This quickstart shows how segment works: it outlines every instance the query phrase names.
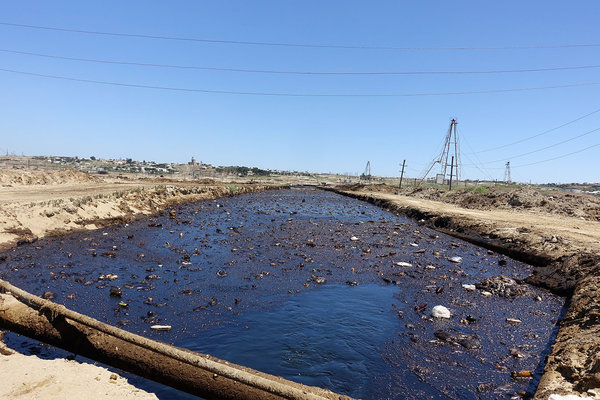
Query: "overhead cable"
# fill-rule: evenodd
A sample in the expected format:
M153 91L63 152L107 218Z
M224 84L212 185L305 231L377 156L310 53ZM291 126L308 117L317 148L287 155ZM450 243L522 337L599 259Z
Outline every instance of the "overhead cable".
M512 165L511 163L511 168L517 168L530 166L547 162L552 161L570 156L576 154L586 151L593 148L598 147L600 146L600 142L596 144L571 152L554 157L530 163L517 165ZM489 168L492 169L504 169L504 167L500 168Z
M262 46L295 47L337 49L387 50L405 50L409 51L428 50L444 50L455 51L478 50L507 50L540 49L583 48L600 47L600 43L553 44L549 45L517 45L469 47L454 47L398 46L376 45L343 45L331 44L297 43L254 41L212 39L144 34L99 31L64 28L59 27L12 23L10 22L0 22L0 25L31 29L56 31L85 34L148 39L153 39L207 43Z
M115 86L173 91L219 94L263 96L284 97L394 97L415 97L438 96L465 95L482 94L505 93L531 91L551 89L582 87L600 85L600 82L592 82L534 87L520 88L479 90L469 91L439 92L411 93L306 93L272 92L238 91L201 89L180 87L174 87L126 83L77 78L57 75L45 74L14 70L4 68L0 68L1 71L17 74L69 81Z
M517 144L527 141L532 139L552 132L576 122L599 112L600 112L600 108L589 113L579 117L575 119L553 128L544 131L535 135L530 136L511 143L475 152L469 153L470 154L478 154L482 153L496 150L508 147Z
M600 65L571 66L538 68L471 71L296 71L264 69L252 69L225 67L217 67L167 64L114 60L63 56L48 54L6 49L0 49L0 52L39 57L63 60L107 64L163 68L178 69L218 71L234 72L276 74L311 75L350 75L354 76L359 75L458 75L481 74L525 73L590 69L595 69L600 68Z
M595 129L591 130L579 135L570 138L541 148L517 155L511 157L507 157L502 159L480 163L478 165L486 164L490 164L498 162L510 161L510 160L532 154L555 147L560 145L588 135L595 132L600 131L600 127ZM476 164L466 164L471 166Z

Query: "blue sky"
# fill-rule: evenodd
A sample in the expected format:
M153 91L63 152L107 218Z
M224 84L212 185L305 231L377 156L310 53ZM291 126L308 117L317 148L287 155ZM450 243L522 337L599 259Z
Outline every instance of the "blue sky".
M452 117L458 119L463 178L503 180L505 161L511 161L513 180L524 182L599 182L597 162L600 146L582 150L600 143L600 131L588 132L600 127L600 112L543 135L492 151L484 151L528 138L600 109L599 85L498 93L395 97L304 97L237 95L125 87L63 80L0 71L2 117L0 151L28 155L53 154L186 162L192 157L214 165L244 165L264 168L320 172L361 173L369 160L373 175L397 176L403 159L407 160L407 176L418 177L438 153ZM359 72L491 71L600 65L600 46L546 47L579 44L600 44L600 4L596 1L413 2L403 1L258 1L102 1L25 1L0 3L0 22L93 31L218 40L326 45L438 48L415 50L244 45L87 34L0 25L0 49L65 57L188 66L286 71ZM0 51L0 69L89 80L151 86L242 92L305 94L410 94L464 92L600 83L600 68L517 73L393 75L298 75L163 68L63 60ZM507 49L474 50L483 47L512 47ZM458 47L468 50L438 49Z

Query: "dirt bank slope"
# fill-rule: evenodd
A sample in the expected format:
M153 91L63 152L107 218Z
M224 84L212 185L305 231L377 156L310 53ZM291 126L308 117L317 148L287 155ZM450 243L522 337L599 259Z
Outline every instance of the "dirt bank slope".
M447 192L434 189L410 189L399 192L397 188L381 185L341 187L336 190L341 193L375 203L396 212L419 220L434 227L536 265L534 272L529 279L530 283L546 287L571 297L571 303L561 326L535 397L546 400L551 393L564 394L584 394L593 398L600 398L600 221L600 200L592 196L567 193L539 193L530 188L496 193L475 194L468 191Z
M35 179L23 179L19 182L29 182L33 184L12 184L16 179L13 173L0 173L0 192L0 250L25 241L33 241L40 237L59 234L78 229L94 229L111 224L127 222L139 215L149 215L175 204L263 190L276 187L272 185L225 183L207 180L201 183L197 181L173 181L162 179L121 180L113 178L103 179L76 171L48 171L49 176L44 178L42 172L36 170Z

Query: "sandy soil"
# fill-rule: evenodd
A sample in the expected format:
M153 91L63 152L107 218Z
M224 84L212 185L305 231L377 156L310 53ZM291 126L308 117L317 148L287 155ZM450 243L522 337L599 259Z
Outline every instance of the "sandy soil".
M35 400L40 399L125 399L156 400L156 396L138 389L128 383L127 380L103 368L91 364L87 364L62 359L48 360L42 360L34 356L27 356L13 352L9 349L3 348L0 342L0 369L2 376L2 385L0 385L0 398L5 399Z
M274 185L226 183L211 180L193 181L175 181L164 179L103 177L90 175L77 171L26 171L0 170L0 249L5 249L49 235L61 235L74 230L93 229L116 223L128 222L140 215L149 215L174 204L273 188ZM139 390L128 384L126 380L101 367L65 360L42 360L34 356L28 357L1 346L0 351L0 374L2 381L0 388L0 399L72 399L76 398L97 399L111 398L128 399L156 399L155 395Z
M595 399L600 397L600 199L590 195L554 192L546 193L528 188L475 194L471 191L461 190L450 192L433 189L408 189L400 191L396 188L380 185L355 185L337 188L339 192L374 203L419 220L443 231L468 239L530 262L536 267L528 281L565 295L571 299L568 310L563 320L535 398L546 400L550 394L583 394Z
M69 231L81 229L94 229L114 223L127 222L139 215L150 215L173 204L260 190L274 186L254 183L225 183L206 179L201 181L174 181L162 178L154 179L139 179L91 176L79 171L10 171L0 171L0 249L9 247L23 241L32 242L38 238L51 234L63 234ZM18 173L24 173L26 178L19 178Z

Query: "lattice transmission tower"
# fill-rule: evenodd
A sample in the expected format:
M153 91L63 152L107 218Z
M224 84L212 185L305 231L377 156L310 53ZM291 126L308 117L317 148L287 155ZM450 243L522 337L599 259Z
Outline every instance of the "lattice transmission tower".
M511 176L510 166L510 162L508 160L505 165L504 182L508 183L506 184L510 184L512 183Z
M423 182L437 163L441 165L440 173L436 174L436 184L443 184L447 181L458 181L460 178L460 145L457 132L457 123L456 119L452 119L444 141L444 144L440 155L434 159L427 171L420 180L419 185Z

